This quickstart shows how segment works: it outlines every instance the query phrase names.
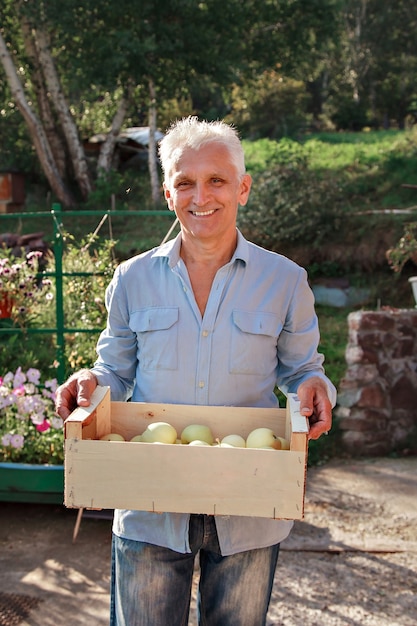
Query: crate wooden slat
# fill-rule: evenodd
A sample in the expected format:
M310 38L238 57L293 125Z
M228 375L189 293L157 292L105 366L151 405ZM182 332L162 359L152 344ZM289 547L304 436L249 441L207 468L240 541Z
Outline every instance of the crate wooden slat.
M65 460L65 504L69 507L96 508L125 508L161 512L204 513L218 515L244 515L288 519L301 519L303 515L307 451L307 419L300 414L296 396L289 396L287 409L274 409L110 402L109 389L97 388L90 408L77 408L66 423ZM246 437L253 428L262 426L272 428L278 436L284 436L291 441L291 449L284 451L161 444L154 444L96 440L103 434L116 431L127 439L142 432L148 424L156 421L166 421L174 426L178 433L188 424L199 423L210 426L215 437L221 438L227 434L238 433Z

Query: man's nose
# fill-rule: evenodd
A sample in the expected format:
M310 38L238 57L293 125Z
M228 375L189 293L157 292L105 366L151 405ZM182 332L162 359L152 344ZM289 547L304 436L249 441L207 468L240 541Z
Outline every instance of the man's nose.
M207 202L209 197L209 193L207 188L205 184L200 183L196 183L195 188L194 201L197 206L204 206Z

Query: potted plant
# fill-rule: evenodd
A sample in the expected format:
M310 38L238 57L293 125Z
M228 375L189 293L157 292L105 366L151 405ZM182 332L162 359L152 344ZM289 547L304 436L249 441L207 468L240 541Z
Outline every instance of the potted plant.
M388 262L394 272L401 273L406 263L411 262L417 266L417 223L416 221L410 222L405 225L403 234L397 244L388 250L386 254ZM411 284L415 301L417 306L417 276L412 276L408 279Z
M57 502L63 503L63 478L64 442L63 421L55 415L54 407L57 384L56 379L45 380L42 384L40 371L31 367L25 372L20 367L14 372L9 372L0 378L0 500Z

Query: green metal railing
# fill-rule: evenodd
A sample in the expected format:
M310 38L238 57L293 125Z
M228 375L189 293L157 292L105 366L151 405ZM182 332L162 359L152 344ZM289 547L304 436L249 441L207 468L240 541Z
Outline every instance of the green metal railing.
M151 217L173 215L169 210L109 210L101 212L94 210L78 210L62 211L60 204L53 204L51 211L0 214L0 218L17 218L21 219L36 218L53 218L53 251L55 259L55 272L42 272L42 277L50 277L55 280L56 294L56 326L51 328L34 328L4 327L0 328L0 333L10 334L15 333L50 334L56 335L56 343L57 379L59 383L64 382L66 374L65 351L65 338L67 334L82 333L100 333L103 328L69 328L65 325L64 302L64 278L78 276L97 276L97 273L87 272L63 272L64 243L62 219L69 217L92 216L101 216L103 221L106 217L132 216Z

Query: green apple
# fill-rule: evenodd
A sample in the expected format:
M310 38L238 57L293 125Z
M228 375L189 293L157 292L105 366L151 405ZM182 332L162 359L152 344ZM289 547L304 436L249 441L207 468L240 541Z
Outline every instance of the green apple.
M142 435L137 435L133 437L130 440L130 442L142 442Z
M121 435L117 433L108 433L100 438L100 440L105 441L125 441L124 437Z
M149 424L145 430L142 434L142 442L151 443L157 442L162 443L175 444L177 437L177 432L175 428L168 423L164 422L156 422Z
M253 430L248 436L246 442L246 448L256 448L271 447L275 449L281 449L281 442L277 438L275 434L272 429L263 427Z
M210 428L204 425L195 424L191 424L184 428L181 434L181 442L184 444L189 444L191 441L196 440L204 441L210 445L214 442L214 438Z
M221 445L223 446L240 447L246 447L246 443L245 439L241 436L237 434L232 434L225 436L221 441Z

